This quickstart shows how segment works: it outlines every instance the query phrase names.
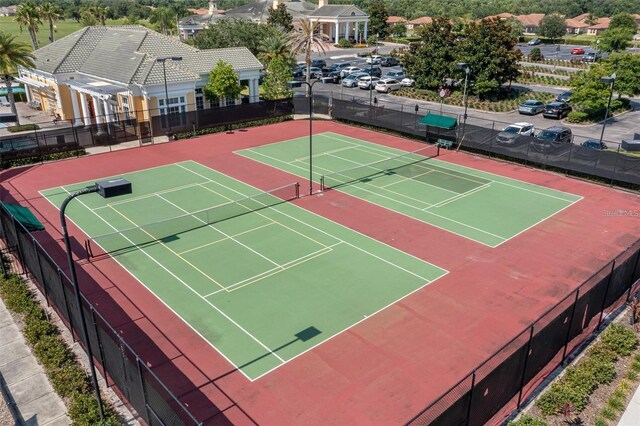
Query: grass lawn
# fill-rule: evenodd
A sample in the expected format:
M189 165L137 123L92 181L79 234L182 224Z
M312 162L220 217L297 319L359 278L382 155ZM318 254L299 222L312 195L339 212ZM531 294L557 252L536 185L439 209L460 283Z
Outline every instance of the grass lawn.
M21 33L19 26L14 17L0 17L0 29L16 36L17 40L31 46L31 41L28 30L24 29ZM82 24L73 20L64 20L55 23L54 36L56 40L68 35L83 28ZM49 30L48 23L43 23L38 32L37 37L40 48L48 44ZM106 25L125 25L125 19L107 20ZM140 24L148 27L152 26L146 21L141 20Z

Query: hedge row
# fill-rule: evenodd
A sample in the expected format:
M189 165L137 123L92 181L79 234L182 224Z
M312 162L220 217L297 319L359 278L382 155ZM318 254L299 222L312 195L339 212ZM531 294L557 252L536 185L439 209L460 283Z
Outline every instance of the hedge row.
M32 164L50 161L54 161L63 159L68 158L78 157L86 155L86 152L84 148L74 150L55 153L42 155L38 155L31 157L16 159L2 159L1 164L1 168L6 168L17 167Z
M36 124L24 124L22 125L16 125L7 127L6 130L12 133L27 131L38 130L41 128Z
M592 346L581 361L574 366L567 368L565 374L550 387L538 400L536 404L544 415L553 415L563 412L569 411L578 413L584 410L591 394L600 384L608 384L616 377L615 364L619 357L629 356L638 345L638 338L632 330L619 324L612 324L603 334L601 340Z
M55 391L63 398L68 408L68 414L74 425L87 426L92 425L109 426L121 424L115 415L111 407L105 405L105 419L101 421L97 402L93 394L92 388L84 369L79 364L74 354L60 337L58 329L48 320L45 313L35 300L24 280L15 274L6 278L0 277L0 295L8 309L22 316L25 324L23 334L32 347L34 354L43 367Z
M212 128L199 129L195 131L183 132L174 133L173 137L175 140L182 139L187 139L192 137L235 130L272 124L293 120L291 116L282 116L273 118L251 121L240 123L223 126L211 127Z

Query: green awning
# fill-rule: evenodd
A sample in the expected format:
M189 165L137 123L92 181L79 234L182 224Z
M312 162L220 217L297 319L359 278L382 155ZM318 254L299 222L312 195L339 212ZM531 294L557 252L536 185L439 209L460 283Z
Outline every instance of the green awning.
M457 124L457 120L458 119L441 115L429 113L422 118L418 123L424 124L428 126L437 127L445 129L450 130L455 128Z
M4 202L0 204L2 204L4 208L30 232L44 230L45 228L37 218L33 214L28 208L19 205L4 203Z

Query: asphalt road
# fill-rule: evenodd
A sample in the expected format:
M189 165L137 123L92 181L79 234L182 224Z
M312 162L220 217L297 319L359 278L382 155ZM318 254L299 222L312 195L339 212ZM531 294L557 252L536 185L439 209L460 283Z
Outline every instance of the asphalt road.
M413 111L418 104L420 112L426 114L429 110L436 113L440 112L462 116L465 110L461 107L453 106L430 102L419 101L399 96L354 88L347 88L339 84L317 82L314 86L314 93L346 100L356 98L365 103L372 102L377 99L378 105L384 105L389 108ZM469 120L493 120L497 122L495 127L504 127L510 123L521 122L528 122L535 125L536 131L560 124L569 127L576 137L576 142L580 142L586 139L599 139L602 129L602 124L584 125L578 125L570 124L553 119L543 118L541 114L535 116L521 115L515 111L498 113L469 109L468 114ZM633 99L632 104L634 110L609 119L606 126L603 139L611 148L615 148L624 139L632 139L634 133L640 133L640 99ZM362 53L363 49L342 49L338 51L331 51L324 55L315 54L313 58L324 58L328 65L337 62L349 62L354 66L369 67L364 58L357 57L357 53ZM567 88L557 87L513 84L512 87L520 87L527 90L557 94L567 91ZM383 55L398 46L386 45L379 48L379 53ZM573 46L561 45L561 55L570 55L570 51ZM381 67L383 75L388 71L402 69L399 67ZM549 49L555 53L555 46L543 45L538 47ZM304 91L304 87L297 90Z

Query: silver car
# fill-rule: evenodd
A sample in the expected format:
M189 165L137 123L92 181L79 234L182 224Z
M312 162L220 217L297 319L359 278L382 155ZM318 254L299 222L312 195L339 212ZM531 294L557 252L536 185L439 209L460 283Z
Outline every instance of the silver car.
M378 77L374 77L367 75L360 77L357 82L357 86L361 89L366 90L372 90L376 84L380 79Z
M522 141L522 137L527 136L534 136L535 126L531 123L523 122L518 122L520 123L515 123L508 126L501 132L497 135L496 139L498 143L509 145L515 145Z
M353 66L349 66L341 70L340 73L341 78L344 78L352 74L362 72L362 69L358 67Z
M388 93L394 90L398 90L402 88L402 84L398 80L391 78L383 78L376 83L375 88L376 92Z
M521 114L535 115L544 111L545 105L543 102L536 100L528 100L519 106L518 111Z
M356 73L354 74L350 74L343 79L342 82L342 86L347 87L353 87L357 86L357 83L359 78L364 76L368 76L368 74L364 73Z

